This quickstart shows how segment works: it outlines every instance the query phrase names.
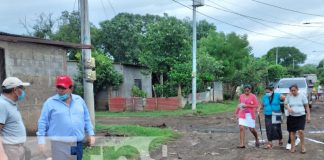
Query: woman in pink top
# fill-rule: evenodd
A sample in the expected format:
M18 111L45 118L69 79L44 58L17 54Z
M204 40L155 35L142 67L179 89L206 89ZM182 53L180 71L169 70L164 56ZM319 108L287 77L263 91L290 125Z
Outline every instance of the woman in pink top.
M258 102L257 97L253 94L251 92L251 88L253 88L249 85L245 85L244 88L244 94L242 94L240 95L239 100L240 104L238 106L236 110L236 117L237 117L239 121L240 135L240 145L236 147L241 148L245 148L245 127L248 127L252 134L254 135L256 143L255 144L256 147L259 147L259 142L257 133L255 127L255 111L258 106Z

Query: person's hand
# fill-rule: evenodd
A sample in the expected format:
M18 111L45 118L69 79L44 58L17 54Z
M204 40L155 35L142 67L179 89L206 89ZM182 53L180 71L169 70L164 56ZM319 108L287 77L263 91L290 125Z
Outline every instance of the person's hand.
M41 153L45 153L47 148L46 149L46 144L38 144L38 148Z
M308 116L306 116L306 122L309 123L311 122L311 118L308 114Z
M90 146L92 146L95 142L95 137L93 136L88 136L86 140L87 144Z
M287 109L289 113L292 113L293 111L291 107L288 107Z
M257 108L257 113L259 114L261 110L261 108Z

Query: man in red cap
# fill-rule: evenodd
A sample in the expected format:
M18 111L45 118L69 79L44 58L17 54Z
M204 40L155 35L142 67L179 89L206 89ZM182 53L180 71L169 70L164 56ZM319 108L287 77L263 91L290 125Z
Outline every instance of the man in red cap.
M74 159L81 160L83 152L83 141L85 140L89 145L93 144L95 139L94 134L93 128L89 114L86 104L82 98L78 95L72 94L73 86L73 81L69 76L65 75L61 75L56 78L56 90L57 94L47 99L43 105L42 111L40 117L38 121L38 129L37 134L38 138L38 142L40 150L44 152L46 143L45 136L48 136L51 142L52 156L54 160Z

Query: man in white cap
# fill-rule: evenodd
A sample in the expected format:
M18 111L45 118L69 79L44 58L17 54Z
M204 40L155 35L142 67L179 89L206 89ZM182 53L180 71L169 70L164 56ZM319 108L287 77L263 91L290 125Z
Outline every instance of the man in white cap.
M26 140L26 131L21 115L19 111L17 102L24 100L25 94L24 87L31 85L28 83L24 83L19 79L15 77L8 77L3 81L2 86L2 93L0 97L0 137L1 135L0 142L0 160L23 160L25 157L24 144Z

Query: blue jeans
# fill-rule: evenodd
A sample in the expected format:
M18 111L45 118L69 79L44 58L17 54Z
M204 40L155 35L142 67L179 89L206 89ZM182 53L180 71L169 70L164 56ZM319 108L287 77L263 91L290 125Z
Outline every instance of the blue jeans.
M78 142L74 143L55 141L51 141L52 157L53 160L67 160L71 159L82 160L83 152L83 142Z

